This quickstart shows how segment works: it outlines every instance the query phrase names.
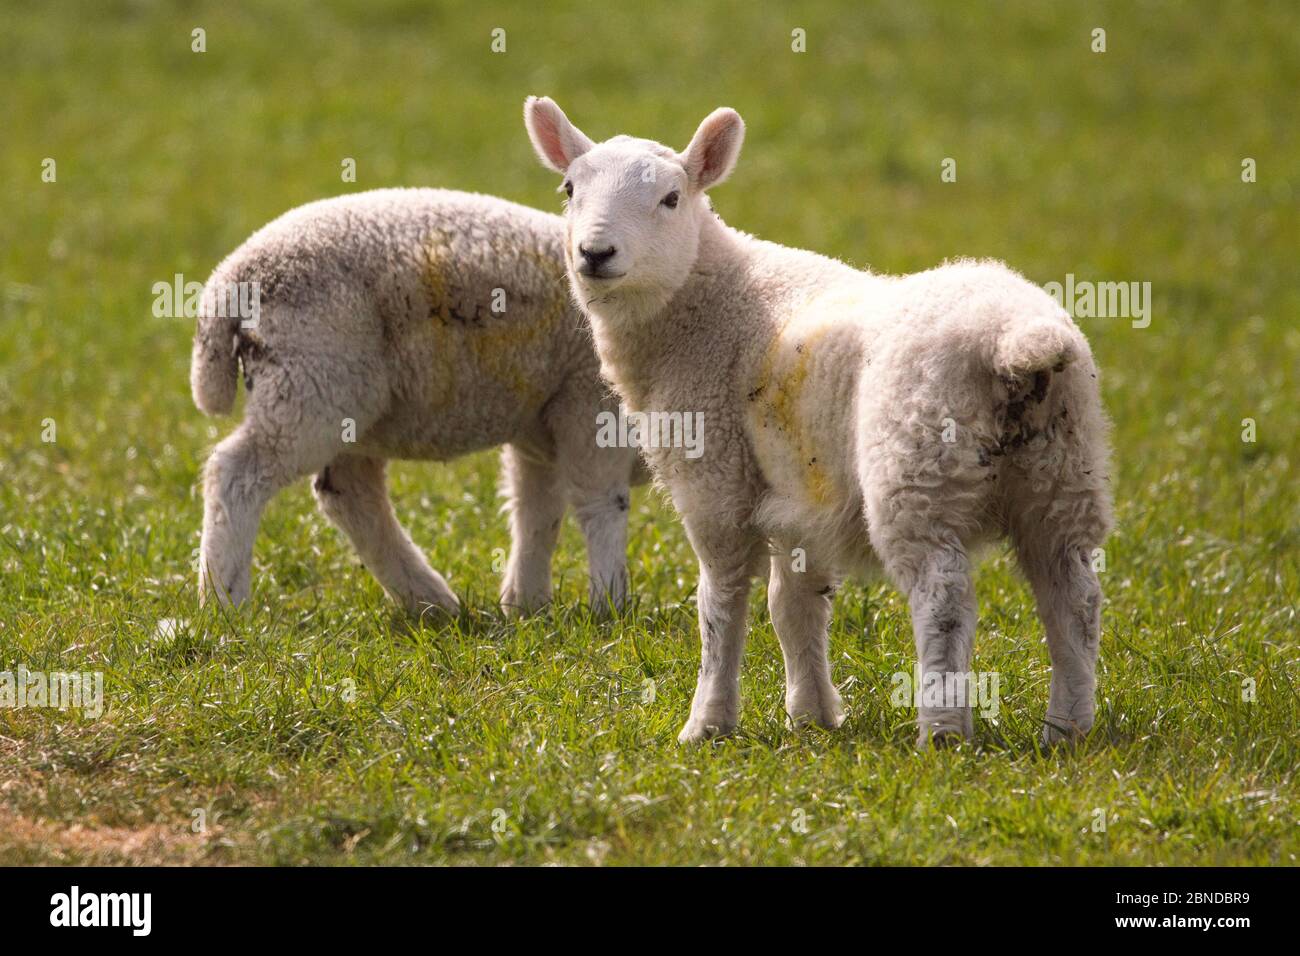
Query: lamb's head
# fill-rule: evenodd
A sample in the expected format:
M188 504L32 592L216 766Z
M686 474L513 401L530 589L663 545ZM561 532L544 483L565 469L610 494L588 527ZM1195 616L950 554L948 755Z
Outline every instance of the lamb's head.
M653 141L620 135L598 145L576 128L550 98L529 97L524 106L525 125L542 163L565 177L561 188L567 195L565 256L571 280L581 301L617 301L631 295L666 301L686 279L697 257L701 227L712 214L704 192L725 179L734 166L744 137L744 123L734 110L721 108L708 115L685 150L680 153Z

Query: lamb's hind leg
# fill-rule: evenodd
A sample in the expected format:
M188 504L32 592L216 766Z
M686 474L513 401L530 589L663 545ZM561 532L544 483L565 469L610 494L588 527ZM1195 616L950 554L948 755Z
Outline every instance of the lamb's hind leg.
M956 541L932 547L919 562L908 595L920 674L921 701L918 707L919 747L953 738L973 738L973 700L969 699L970 675L977 613L970 562L964 548Z
M233 433L217 445L204 469L204 518L199 571L200 601L214 593L219 601L240 604L249 597L253 544L262 510L275 493L296 480L319 471L345 449L343 422L361 433L373 422L388 390L376 378L374 356L353 353L346 358L316 354L307 359L289 349L281 349L276 362L260 361L244 368L254 383L248 398L244 421ZM334 392L324 393L318 386L320 381L336 382ZM352 391L347 383L364 383Z
M199 564L199 603L214 595L219 602L240 605L249 598L253 547L262 511L271 498L294 480L312 472L333 454L333 438L326 430L305 426L290 439L265 423L260 409L250 403L249 415L235 431L215 447L204 468L204 515Z
M908 596L916 649L920 696L917 706L919 731L918 746L973 737L973 704L969 680L977 615L970 561L959 534L936 523L933 514L917 518L917 512L896 507L888 496L879 495L869 499L872 542L893 582Z
M501 606L507 613L530 613L550 601L552 592L551 564L565 510L565 504L555 465L514 446L505 446L502 455L502 485L510 515L511 546L501 590Z
M1062 543L1049 536L1035 540L1018 539L1017 548L1022 565L1034 591L1040 616L1044 622L1052 670L1043 741L1046 746L1078 740L1092 728L1095 715L1096 669L1100 643L1101 589L1086 545Z
M246 421L216 446L204 466L203 479L204 515L198 567L199 600L202 605L211 597L223 604L242 605L250 596L253 547L261 514L266 505L284 483L275 479L276 470L270 450L260 447L254 430Z
M1047 439L1046 447L1021 448L1009 456L1004 472L1007 524L1019 561L1031 585L1045 627L1052 672L1043 737L1046 746L1079 739L1091 729L1095 716L1096 666L1100 643L1101 588L1092 564L1094 549L1102 543L1111 525L1111 508L1106 476L1105 431L1095 385L1085 368L1071 367L1055 377L1034 425Z
M589 605L598 613L621 610L628 597L627 528L630 507L630 479L637 461L637 450L617 447L602 447L598 442L591 415L593 396L577 393L551 412L548 422L555 437L556 462L586 544L589 570Z
M626 484L616 485L580 496L575 503L575 513L585 540L589 567L589 604L597 613L617 612L626 604L629 587L627 564L627 522L630 505L630 491Z
M446 580L430 566L425 556L414 544L396 519L385 485L385 462L378 458L342 453L317 474L313 489L320 508L330 521L346 534L363 562L389 595L407 610L417 616L432 606L455 614L459 605Z
M795 727L811 722L827 728L836 728L843 722L843 708L841 698L831 679L828 655L828 634L831 617L833 582L827 577L809 570L801 573L792 570L785 554L774 554L771 560L771 571L768 589L768 605L784 658L786 681L786 710Z

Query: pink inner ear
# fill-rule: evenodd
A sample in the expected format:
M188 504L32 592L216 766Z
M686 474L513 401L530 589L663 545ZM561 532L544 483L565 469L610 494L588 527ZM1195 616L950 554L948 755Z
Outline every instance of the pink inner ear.
M711 137L706 145L702 174L704 178L712 178L719 173L727 155L727 148L730 138L730 131L724 127L716 132Z
M710 183L722 173L730 150L730 144L735 135L735 126L724 119L711 125L703 132L700 144L696 178L703 183Z
M534 110L534 129L540 145L546 156L554 165L563 169L568 166L568 159L565 155L561 142L559 126L556 117L549 111L544 109Z

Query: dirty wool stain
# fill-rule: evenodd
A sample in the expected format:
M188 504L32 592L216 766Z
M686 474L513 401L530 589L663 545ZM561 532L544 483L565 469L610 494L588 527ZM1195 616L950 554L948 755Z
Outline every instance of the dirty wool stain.
M444 265L453 253L446 239L427 248L423 280L436 321L432 328L441 374L439 400L450 401L455 387L455 368L466 367L501 384L523 403L535 403L544 397L533 379L533 371L524 360L542 340L554 333L567 313L567 290L565 270L548 255L532 248L500 248L493 238L493 256L496 261L526 261L538 269L544 291L540 302L525 307L525 295L504 285L506 312L492 312L491 290L481 290L490 297L485 302L473 302L462 294L459 304L455 284Z
M798 463L803 489L814 504L829 505L835 498L835 487L810 438L810 429L800 420L799 413L803 391L810 369L814 347L826 332L827 326L793 329L786 326L768 351L756 386L750 394L753 400L760 403L759 414L762 427L778 435L790 448Z
M450 246L444 237L425 248L425 259L421 280L437 320L430 323L428 330L431 340L431 354L435 368L430 380L432 405L439 408L449 406L454 399L459 351L459 337L450 325L449 316L444 314L449 293L449 286L442 263L452 254Z

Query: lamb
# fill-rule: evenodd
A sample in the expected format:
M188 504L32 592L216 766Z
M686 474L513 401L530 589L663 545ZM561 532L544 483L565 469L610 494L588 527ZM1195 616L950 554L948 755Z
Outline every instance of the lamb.
M654 141L620 136L596 145L549 98L528 98L524 122L542 164L563 175L567 202L565 259L573 290L590 320L603 373L631 410L697 412L705 421L703 454L689 459L679 447L644 449L655 478L670 494L699 562L701 666L682 742L730 733L738 723L740 670L751 580L768 570L768 604L785 662L787 712L794 723L839 727L845 712L828 663L828 635L833 591L845 577L881 568L908 599L923 687L960 688L970 669L976 619L971 553L981 542L1008 537L1037 598L1053 669L1043 736L1045 744L1076 740L1093 726L1101 599L1093 557L1112 524L1106 424L1089 345L1066 313L1042 290L998 262L960 261L914 275L892 277L859 271L820 255L765 242L728 227L713 211L705 192L731 174L741 148L745 124L730 108L713 111L681 154ZM946 695L918 702L919 747L972 738L972 702Z
M511 612L534 611L551 596L550 563L567 503L574 507L588 550L591 600L599 609L622 606L627 597L626 545L629 491L638 463L636 449L597 446L597 416L617 406L602 381L586 323L570 302L564 275L562 218L487 196L428 189L386 189L309 203L264 226L218 266L203 290L193 349L191 388L198 409L214 416L231 411L241 363L249 398L242 423L213 449L203 475L205 507L199 565L199 595L238 605L248 599L253 542L262 509L277 492L300 477L315 474L314 491L321 510L346 536L387 593L410 612L458 611L458 599L397 522L384 484L388 458L443 460L503 444L503 486L513 535L501 592L501 605Z

